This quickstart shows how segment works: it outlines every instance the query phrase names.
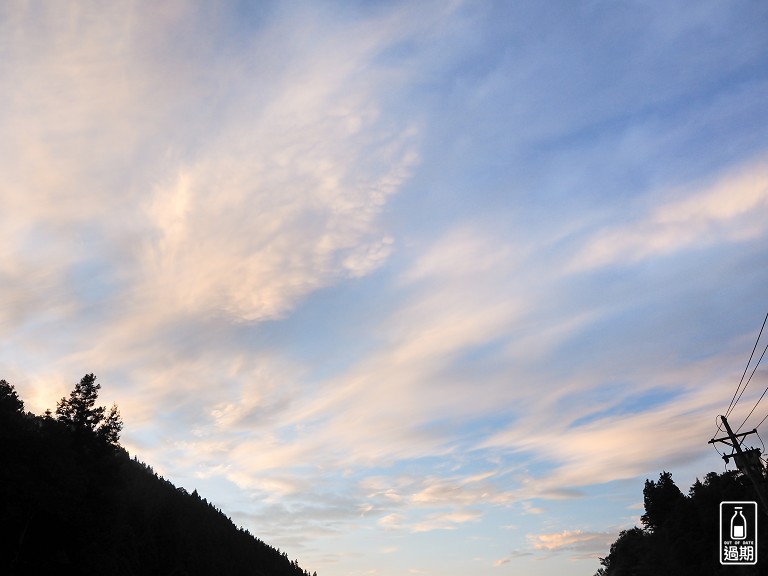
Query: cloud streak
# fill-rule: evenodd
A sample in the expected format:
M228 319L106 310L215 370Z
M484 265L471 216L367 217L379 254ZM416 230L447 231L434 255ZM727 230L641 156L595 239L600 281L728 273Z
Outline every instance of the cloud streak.
M667 198L653 208L651 213L621 226L602 230L587 242L569 266L575 271L617 264L630 264L679 252L688 249L701 249L723 242L743 242L763 237L766 233L765 215L768 211L768 160L760 158L752 163L722 177L716 182L701 189L678 191L667 194Z
M587 557L592 558L598 558L602 554L606 556L611 544L615 539L618 533L608 532L590 532L579 530L563 530L562 532L554 533L528 535L528 539L534 549L554 553L566 552L575 553L574 559Z

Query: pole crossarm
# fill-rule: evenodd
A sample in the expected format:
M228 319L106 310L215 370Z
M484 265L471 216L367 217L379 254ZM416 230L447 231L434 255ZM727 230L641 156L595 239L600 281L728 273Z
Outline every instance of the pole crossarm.
M710 444L713 444L717 442L721 442L733 447L733 444L731 444L732 438L744 437L754 433L756 434L758 430L754 429L748 432L735 434L731 437L718 438L714 438L707 442Z
M735 434L732 430L725 416L720 416L722 422L728 434L727 438L713 439L707 443L723 442L734 449L733 453L729 455L724 455L723 458L727 463L732 457L739 470L747 476L754 486L757 495L764 509L768 514L768 495L765 490L765 484L764 473L760 459L760 450L756 448L743 450L741 445L745 436L756 432L756 430L739 434Z

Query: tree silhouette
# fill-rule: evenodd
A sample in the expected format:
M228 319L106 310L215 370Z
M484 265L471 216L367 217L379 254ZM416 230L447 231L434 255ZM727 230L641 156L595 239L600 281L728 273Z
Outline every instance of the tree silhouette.
M646 480L643 492L645 513L641 516L641 520L646 529L652 532L658 530L665 524L676 508L684 499L683 495L672 479L671 473L664 471L660 474L658 482Z
M0 382L0 413L6 414L23 412L24 405L23 401L19 399L18 395L14 387L5 380L3 378Z
M117 406L113 405L108 414L105 417L105 407L95 405L101 385L96 382L95 374L86 374L75 386L68 399L64 397L58 402L56 410L57 419L68 427L79 436L94 434L99 438L110 444L117 445L120 432L123 426Z
M119 440L119 435L123 428L123 424L116 404L113 404L108 413L97 430L97 436L105 442L109 444L117 445Z
M608 556L600 559L601 567L594 576L656 576L660 574L672 574L679 576L761 576L766 572L758 566L720 566L719 555L720 503L724 501L751 501L756 498L751 484L739 471L729 471L721 474L711 472L706 475L703 482L697 479L686 496L676 486L669 472L661 472L658 481L647 480L643 491L645 511L641 518L644 528L635 527L622 531L611 547ZM764 560L768 555L768 519L759 511L757 544L758 548L757 557Z
M643 566L643 560L647 553L647 546L645 535L641 529L636 526L631 529L621 531L616 541L611 545L609 556L599 559L603 567L599 569L595 576L627 576L646 573Z

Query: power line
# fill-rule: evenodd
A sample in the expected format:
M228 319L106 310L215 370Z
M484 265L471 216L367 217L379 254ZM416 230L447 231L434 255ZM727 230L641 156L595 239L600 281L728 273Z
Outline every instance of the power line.
M759 428L763 423L767 418L768 420L768 412L766 415L760 422L756 427L757 428Z
M768 392L768 385L757 401L754 406L737 430L737 433L755 410L760 402L763 398ZM754 368L747 382L744 387L745 390L747 385L748 385L755 373L768 348L768 343L763 351Z
M739 390L750 365L753 357L756 350L766 323L768 320L768 313L767 313L760 330L747 363L743 374L727 410L724 416L728 416L740 399L749 383L749 379L739 394ZM736 397L738 393L738 399Z
M768 391L768 385L764 391L742 423L734 434L727 420L727 415L733 411L751 381L768 349L768 344L764 349L746 382L744 380L753 358L768 319L767 313L739 383L724 416L719 417L728 435L721 438L713 438L708 442L715 446L719 441L732 448L734 452L721 456L727 465L729 459L733 458L738 469L750 479L764 508L768 513L768 492L764 483L764 468L761 450L757 448L742 449L742 445L746 437L752 434L756 434L760 440L765 452L765 445L756 428L749 432L738 433L754 412L761 401ZM768 418L768 413L760 423L758 427ZM722 431L719 424L718 432Z

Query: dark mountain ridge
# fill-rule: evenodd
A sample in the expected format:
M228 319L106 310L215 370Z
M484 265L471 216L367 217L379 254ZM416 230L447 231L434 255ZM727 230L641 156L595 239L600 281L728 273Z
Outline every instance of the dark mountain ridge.
M109 410L96 404L99 387L91 373L76 385L69 398L61 398L54 415L49 409L43 417L26 412L13 386L0 379L0 568L0 575L108 575L193 576L201 575L310 576L296 561L290 561L287 555L238 527L224 514L195 491L190 493L154 473L152 468L132 457L118 444L122 423L116 405Z

